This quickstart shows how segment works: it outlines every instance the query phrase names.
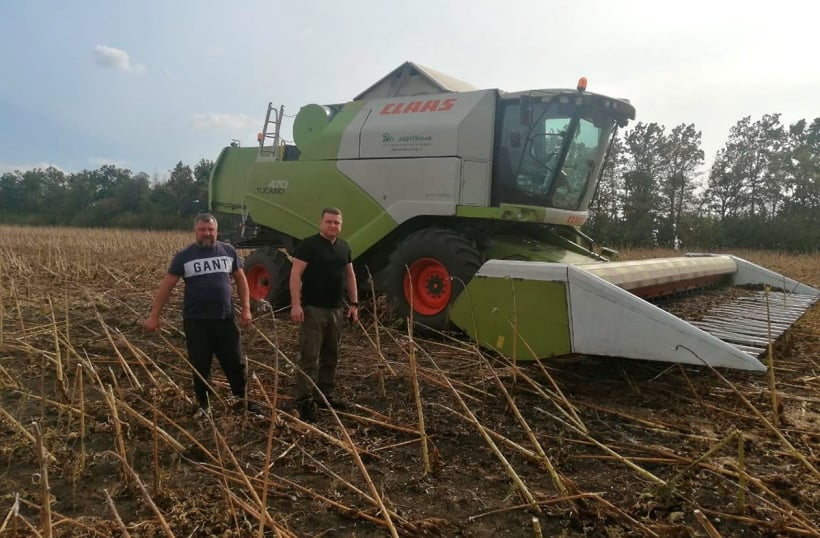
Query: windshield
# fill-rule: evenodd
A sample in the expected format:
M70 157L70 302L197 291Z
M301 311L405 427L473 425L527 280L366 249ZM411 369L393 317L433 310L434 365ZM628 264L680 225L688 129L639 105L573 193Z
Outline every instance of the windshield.
M494 203L515 203L571 210L584 209L593 191L598 169L611 133L613 121L586 103L578 107L573 100L566 99L562 103L555 99L546 103L534 101L529 124L522 124L522 115L518 101L502 102L499 108L499 130L496 147L496 160L494 168Z

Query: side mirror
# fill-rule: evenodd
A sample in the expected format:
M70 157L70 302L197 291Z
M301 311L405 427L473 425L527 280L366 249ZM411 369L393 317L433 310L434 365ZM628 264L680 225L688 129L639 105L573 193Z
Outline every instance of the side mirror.
M528 126L532 124L533 107L533 101L531 96L527 95L522 95L520 98L519 108L520 114L520 124L523 125L528 125Z

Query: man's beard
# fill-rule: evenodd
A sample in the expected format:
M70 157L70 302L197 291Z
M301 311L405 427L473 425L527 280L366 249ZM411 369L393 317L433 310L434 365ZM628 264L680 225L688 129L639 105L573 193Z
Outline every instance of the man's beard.
M210 238L202 238L204 239L199 239L196 241L199 247L211 247L214 245L214 241Z

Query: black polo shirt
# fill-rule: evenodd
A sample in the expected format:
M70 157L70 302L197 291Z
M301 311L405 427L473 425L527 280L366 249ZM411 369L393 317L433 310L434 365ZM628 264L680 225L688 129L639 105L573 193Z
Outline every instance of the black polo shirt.
M302 305L327 308L337 308L342 306L344 297L346 266L352 261L350 248L347 242L339 238L333 243L321 236L321 233L308 237L301 241L296 248L293 257L308 263L302 277Z

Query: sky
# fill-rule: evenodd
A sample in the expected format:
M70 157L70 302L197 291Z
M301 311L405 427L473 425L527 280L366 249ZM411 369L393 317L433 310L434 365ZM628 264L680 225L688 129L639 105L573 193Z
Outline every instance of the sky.
M197 1L1 0L0 5L0 172L54 166L69 173L110 164L162 178L180 161L192 166L202 158L214 160L232 138L251 146L262 127L268 102L285 107L285 114L294 116L302 105L346 102L408 59L483 88L498 88L508 91L549 88L573 88L581 75L589 79L588 91L629 99L637 110L637 121L658 123L670 130L680 123L692 123L701 131L707 166L726 141L732 126L746 115L754 121L769 113L780 113L783 125L820 116L820 41L816 36L820 3L807 0L747 1L524 0L416 0L411 2L279 0Z

